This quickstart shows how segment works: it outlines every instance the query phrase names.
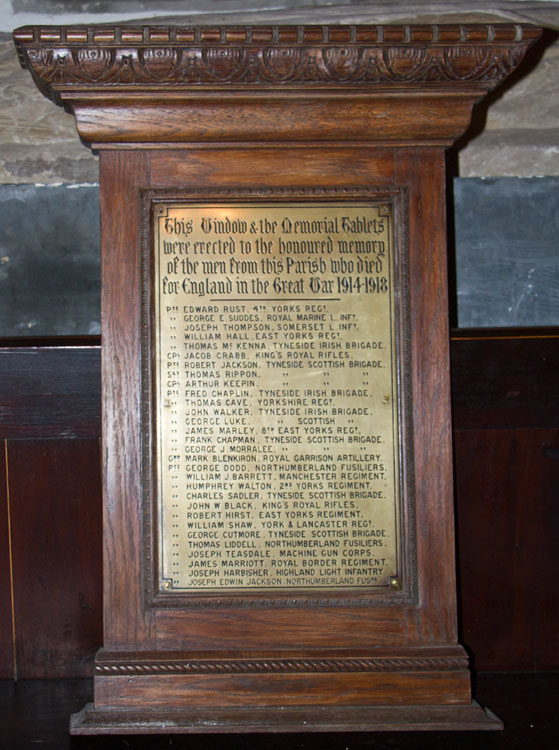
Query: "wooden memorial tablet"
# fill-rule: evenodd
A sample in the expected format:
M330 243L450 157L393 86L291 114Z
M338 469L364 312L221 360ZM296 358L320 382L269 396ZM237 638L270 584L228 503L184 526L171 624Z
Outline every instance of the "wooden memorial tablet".
M72 720L74 734L500 728L500 722L471 701L467 656L457 640L448 354L444 149L466 130L473 104L516 67L539 30L515 25L453 26L142 28L116 27L21 28L14 33L20 58L44 93L73 112L81 138L100 152L102 251L105 634L95 665L95 702Z

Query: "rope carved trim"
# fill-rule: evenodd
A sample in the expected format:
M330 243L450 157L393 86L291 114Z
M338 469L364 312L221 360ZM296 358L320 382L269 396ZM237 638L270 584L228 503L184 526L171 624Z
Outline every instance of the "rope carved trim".
M197 661L151 662L135 664L98 663L95 667L95 673L99 675L116 674L251 674L260 673L310 673L345 672L443 671L451 671L467 669L467 659L458 657L432 657L428 658L389 658L337 659L305 659L249 660Z

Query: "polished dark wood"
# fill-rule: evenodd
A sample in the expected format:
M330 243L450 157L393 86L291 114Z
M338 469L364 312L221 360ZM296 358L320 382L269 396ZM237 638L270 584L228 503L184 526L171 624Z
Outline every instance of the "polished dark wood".
M2 594L0 598L0 679L8 679L16 676L14 653L13 615L12 603L13 592L12 581L10 511L7 466L7 445L5 440L0 440L0 590Z
M463 430L470 429L497 428L506 429L557 428L559 424L559 390L557 386L559 367L559 334L556 329L503 329L486 331L471 329L455 333L455 339L452 343L453 418L456 426Z
M98 347L86 346L82 348L62 345L59 341L58 346L0 346L0 370L2 374L2 409L0 413L0 436L7 439L40 437L64 438L100 435L100 351Z
M100 150L103 354L104 648L97 656L94 707L73 722L72 733L106 732L109 711L114 731L130 731L130 720L118 721L124 710L147 731L165 731L155 720L162 707L180 713L180 731L217 731L202 720L205 712L243 711L236 728L263 727L256 719L263 709L277 717L271 727L294 727L283 711L306 705L321 712L320 729L347 729L351 721L340 716L343 706L363 707L361 728L388 728L386 723L429 726L424 707L443 711L432 726L462 729L467 714L470 727L499 726L473 707L465 652L458 643L455 576L446 251L444 149L467 129L473 104L515 68L540 31L519 25L370 27L124 28L20 28L14 35L23 66L29 68L43 92L72 111L82 139ZM403 420L405 492L403 502L411 597L389 601L325 601L317 593L304 602L291 602L288 590L275 601L207 600L174 607L160 607L145 594L151 558L145 528L152 508L140 474L151 449L149 432L142 423L143 370L148 366L149 316L141 318L141 258L150 237L142 231L142 199L154 188L210 193L228 189L232 196L241 186L287 193L295 186L308 189L399 190L403 198L398 226L399 252L410 268L399 303L410 308L400 332L409 350L409 391L399 394L409 404L412 425ZM222 730L232 727L222 712Z
M481 669L558 669L559 651L554 635L559 627L559 603L555 593L559 564L559 555L554 541L559 523L557 492L559 485L559 336L557 329L456 331L452 347L453 403L462 639L473 655L474 663Z
M101 516L99 442L98 437L60 440L46 439L9 441L7 454L10 473L11 517L11 543L14 577L14 606L15 650L18 678L86 676L90 674L92 658L102 637L101 626L102 584L100 551L101 541Z
M559 677L555 674L516 673L512 674L482 673L475 678L475 695L480 702L492 706L504 721L505 731L484 733L468 731L445 732L434 731L427 736L418 731L382 732L373 737L368 732L304 734L253 734L249 737L241 734L208 734L204 736L167 734L143 736L129 735L125 737L107 736L103 738L83 737L78 740L68 735L68 716L93 699L91 680L26 680L18 682L0 682L0 723L3 743L12 750L26 750L31 747L46 746L49 750L92 749L102 747L106 750L163 750L171 747L181 750L221 750L225 744L233 750L245 750L249 746L254 750L290 750L295 747L299 750L368 750L373 747L401 750L424 750L428 748L451 748L455 750L502 750L522 748L536 748L540 750L555 750L559 739L559 725L556 708L559 701ZM313 714L314 721L318 718L316 710Z
M3 403L0 415L1 460L0 465L0 526L2 537L0 548L0 576L3 595L0 605L0 678L91 675L93 655L102 638L101 518L100 416L100 345L91 346L82 340L35 341L4 340L0 352Z
M559 427L547 430L482 429L455 432L458 536L460 563L462 617L462 639L474 654L474 661L484 668L538 670L559 668L559 650L556 637L559 620L559 604L557 594L557 577L559 570L559 553L555 542L559 525L559 510L557 499L559 484Z
M249 714L244 708L206 709L202 712L196 708L170 709L163 707L146 720L144 712L124 709L114 710L104 710L90 704L79 713L72 716L70 732L81 735L94 734L178 734L197 734L201 732L217 734L304 733L368 732L372 726L376 732L415 732L448 730L451 724L453 731L500 730L502 725L491 712L486 711L477 704L469 706L431 706L365 707L338 706L331 710L296 707L282 707L281 713L269 706L253 709Z

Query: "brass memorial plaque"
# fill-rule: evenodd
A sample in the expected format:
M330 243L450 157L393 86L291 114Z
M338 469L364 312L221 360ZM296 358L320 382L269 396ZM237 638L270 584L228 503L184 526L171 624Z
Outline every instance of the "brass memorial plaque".
M353 202L194 204L157 200L154 204L154 294L156 526L159 589L165 593L292 589L345 589L387 587L400 575L400 470L394 274L393 207L391 201Z

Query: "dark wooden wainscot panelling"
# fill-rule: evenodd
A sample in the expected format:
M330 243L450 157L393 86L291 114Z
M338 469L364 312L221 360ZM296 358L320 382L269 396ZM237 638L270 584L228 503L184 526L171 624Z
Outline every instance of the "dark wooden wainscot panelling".
M2 384L2 410L0 416L0 438L2 442L0 533L0 577L3 594L0 604L0 677L41 678L91 675L94 653L102 641L102 564L100 452L100 350L99 346L57 347L24 346L0 348L0 369Z
M8 464L10 471L11 522L14 581L15 656L19 676L47 678L52 676L65 677L89 674L91 661L102 637L100 625L101 603L101 512L99 470L99 439L93 438L16 440L8 442Z
M559 601L557 595L557 582L559 574L559 547L556 540L559 528L559 338L557 331L519 331L508 333L500 331L466 332L452 342L452 378L459 573L462 641L469 649L479 670L541 670L559 668Z
M1 594L0 599L0 679L11 678L14 673L14 647L12 610L11 561L9 515L8 513L6 445L4 440L1 445L0 466L0 590Z
M559 618L556 589L559 572L559 550L556 539L559 522L559 332L558 331L464 332L454 334L451 344L459 566L461 638L472 653L476 669L525 670L559 668L558 646ZM66 677L92 674L94 651L102 643L100 424L100 348L96 346L27 346L0 348L3 400L0 422L1 455L0 470L0 677Z

